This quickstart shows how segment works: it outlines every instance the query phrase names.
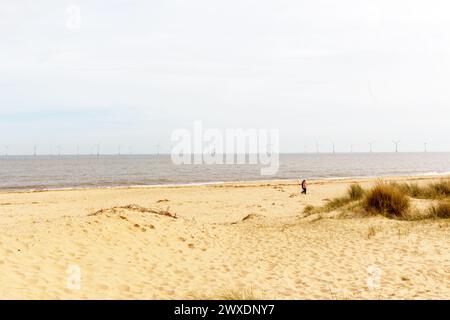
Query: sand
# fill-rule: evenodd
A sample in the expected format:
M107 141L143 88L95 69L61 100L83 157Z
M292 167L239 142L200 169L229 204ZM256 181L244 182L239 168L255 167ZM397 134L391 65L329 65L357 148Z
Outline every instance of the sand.
M303 209L306 205L322 205L329 199L341 195L354 179L310 181L307 195L300 195L296 181L279 181L201 186L99 189L32 192L0 193L0 299L212 299L245 293L250 297L274 299L450 299L450 222L445 220L399 221L379 216L367 217L356 215L320 215L304 216ZM374 179L361 179L360 184L371 185ZM422 182L434 177L409 177Z

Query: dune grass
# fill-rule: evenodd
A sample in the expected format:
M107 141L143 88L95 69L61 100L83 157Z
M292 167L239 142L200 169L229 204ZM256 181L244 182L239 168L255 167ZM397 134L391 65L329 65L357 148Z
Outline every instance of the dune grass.
M347 194L348 198L352 201L360 200L364 196L365 192L365 191L361 186L360 184L352 184L347 190Z
M379 230L376 228L372 226L369 226L367 232L366 239L370 240L372 238L377 234Z
M328 202L322 207L316 207L309 205L304 208L303 212L306 214L310 214L324 212L328 212L342 208L350 204L359 200L364 196L365 190L358 184L353 184L348 187L345 196L339 197L332 199Z
M389 185L408 196L416 198L421 198L425 197L425 190L422 186L421 188L417 183L408 183L390 182Z
M218 298L220 300L260 300L263 298L257 295L256 295L253 289L254 288L246 288L248 289L230 290L229 290L219 295Z
M405 183L391 182L390 185L405 194L409 196L414 198L425 199L440 199L450 197L450 179L441 179L441 180L433 182L424 186L420 186L416 183Z
M303 213L306 214L310 214L314 213L314 212L316 209L317 208L311 205L307 205L303 210Z
M195 294L189 295L189 299L200 300L263 300L264 298L262 295L256 294L252 287L248 288L229 289L217 294L210 295L202 294Z
M435 205L431 206L429 209L429 215L432 217L436 218L449 219L450 217L450 202L448 201L442 201Z
M440 198L445 197L450 197L450 180L442 180L437 182L436 182L429 185L426 191L428 197Z
M420 220L434 218L450 218L450 179L443 179L424 185L419 185L415 183L384 182L380 181L367 191L358 184L353 184L349 186L344 196L338 197L330 200L324 205L320 207L315 207L310 205L305 207L303 212L308 215L316 213L329 212L337 210L346 210L350 212L360 210L370 213L381 214L387 217L408 220ZM425 214L411 207L411 198L441 201L436 205L432 205Z
M389 184L378 182L373 188L368 191L363 201L363 206L366 211L370 212L374 212L386 215L390 217L401 217L405 216L410 206L410 201L408 197L402 192L398 189Z

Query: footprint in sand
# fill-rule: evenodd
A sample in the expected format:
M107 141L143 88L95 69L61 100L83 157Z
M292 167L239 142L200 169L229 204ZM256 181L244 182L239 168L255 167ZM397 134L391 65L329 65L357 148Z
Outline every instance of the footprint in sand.
M108 285L104 284L99 284L98 286L97 284L97 289L106 291L107 290L109 289Z
M7 250L4 250L4 254L7 255L13 254L13 251L9 249L5 249Z
M130 287L128 285L122 284L123 285L119 285L119 287L118 287L120 291L124 292L128 292L130 291Z
M39 278L32 278L27 280L27 284L30 285L34 286L35 285L39 282Z

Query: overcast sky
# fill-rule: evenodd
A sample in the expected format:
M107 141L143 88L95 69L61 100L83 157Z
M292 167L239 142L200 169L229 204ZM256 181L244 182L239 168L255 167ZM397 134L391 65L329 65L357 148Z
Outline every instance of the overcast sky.
M6 144L12 154L31 154L35 143L42 154L53 151L61 144L63 153L74 153L78 144L81 152L89 153L95 144L100 143L104 152L116 153L118 145L133 146L134 153L152 153L159 141L163 151L169 152L171 132L179 128L192 128L194 120L201 120L206 128L256 128L279 129L281 152L315 151L316 140L323 152L329 150L334 139L337 151L347 152L353 143L355 151L368 151L368 141L373 142L375 151L392 151L392 140L399 140L401 151L422 150L426 140L430 150L450 151L450 2L434 0L307 0L226 0L145 1L116 0L100 1L0 0L0 154ZM81 20L77 25L76 13L79 8Z

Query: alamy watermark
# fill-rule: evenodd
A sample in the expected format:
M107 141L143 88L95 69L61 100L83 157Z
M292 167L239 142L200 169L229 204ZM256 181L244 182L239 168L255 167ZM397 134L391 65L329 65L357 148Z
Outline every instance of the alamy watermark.
M76 265L70 265L66 270L67 277L66 280L66 285L67 289L72 290L80 290L81 288L81 270L80 266Z
M75 31L80 30L81 26L81 10L79 6L77 5L71 5L66 8L67 19L66 20L66 28L70 30Z
M381 287L381 283L382 273L381 269L374 265L372 265L367 268L367 272L368 276L366 280L366 283L369 290L375 290L380 288Z
M201 121L195 121L192 130L184 129L178 129L173 132L171 138L173 145L171 153L171 157L174 164L178 165L185 164L203 164L207 165L214 164L226 164L228 165L239 164L261 165L260 173L267 176L277 174L279 167L279 130L275 129L228 129L222 130L210 128L204 128Z

